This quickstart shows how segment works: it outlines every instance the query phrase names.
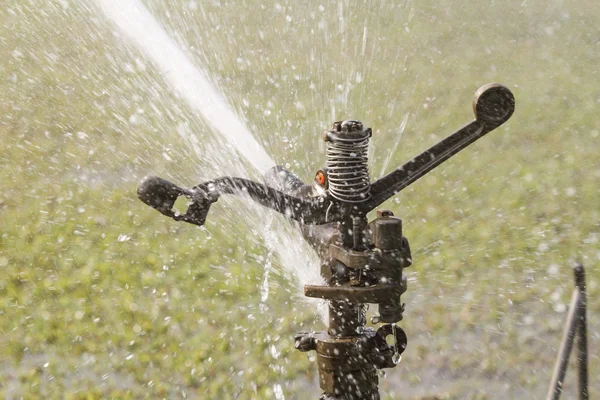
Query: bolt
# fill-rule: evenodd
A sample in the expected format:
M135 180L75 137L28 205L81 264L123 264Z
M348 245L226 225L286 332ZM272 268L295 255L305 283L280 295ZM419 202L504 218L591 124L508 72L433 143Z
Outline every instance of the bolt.
M360 121L352 120L346 120L341 123L341 130L344 132L349 132L362 131L363 129L363 125Z
M354 120L346 120L342 121L335 121L331 129L324 132L323 137L324 141L335 141L341 138L349 138L356 139L361 138L363 139L370 138L372 134L371 128L364 129L362 122Z
M389 217L394 216L393 212L389 210L381 209L379 210L377 210L377 216L380 218L385 217Z

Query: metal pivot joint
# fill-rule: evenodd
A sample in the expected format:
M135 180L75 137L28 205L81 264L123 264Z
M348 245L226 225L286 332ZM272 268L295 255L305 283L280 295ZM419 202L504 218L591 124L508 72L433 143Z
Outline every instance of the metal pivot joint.
M299 351L316 351L323 400L379 400L377 369L396 367L407 344L407 335L396 323L402 320L404 309L401 297L408 287L403 270L412 264L409 244L402 231L402 221L390 211L381 210L370 223L367 218L368 213L467 146L507 121L515 109L514 97L507 87L497 84L488 84L477 90L473 103L475 119L427 150L375 182L370 181L367 153L372 131L360 122L351 120L337 122L323 135L327 147L325 168L318 170L312 183L306 185L295 175L281 167L272 168L265 175L265 184L234 177L221 177L186 190L159 177L148 177L138 187L138 197L145 203L173 219L199 225L204 225L210 207L221 195L229 194L245 196L298 222L304 237L321 256L321 274L325 281L325 285L305 285L305 296L326 299L329 304L328 330L320 332L302 332L296 335L295 346ZM190 203L188 210L181 215L172 210L178 196L186 196ZM366 309L369 304L377 304L378 312L371 322L379 327L367 327Z

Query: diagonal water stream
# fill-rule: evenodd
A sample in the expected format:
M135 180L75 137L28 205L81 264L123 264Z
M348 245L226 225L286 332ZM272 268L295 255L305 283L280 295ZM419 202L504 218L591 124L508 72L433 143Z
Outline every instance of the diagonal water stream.
M211 82L202 70L196 67L188 56L181 49L149 11L140 0L96 0L104 12L121 31L151 60L155 63L162 73L164 78L178 94L182 96L190 106L201 114L213 129L217 132L260 172L264 173L276 164L253 136L246 126L231 109L222 95Z

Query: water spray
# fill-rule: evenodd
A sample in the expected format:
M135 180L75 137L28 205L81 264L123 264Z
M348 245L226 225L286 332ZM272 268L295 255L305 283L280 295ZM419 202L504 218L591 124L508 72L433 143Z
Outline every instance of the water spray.
M211 206L224 194L245 196L298 222L304 237L321 256L321 274L325 281L325 285L305 285L305 296L327 300L329 305L328 330L323 332L301 332L296 335L295 346L300 351L316 351L323 400L379 400L377 369L396 367L407 344L406 332L396 323L402 320L405 306L400 297L408 289L403 270L412 264L409 244L402 231L402 221L387 210L378 210L376 219L368 223L367 214L467 146L504 123L511 117L515 106L514 96L508 88L499 84L488 84L476 91L473 103L474 120L384 177L372 183L369 177L367 151L372 132L360 122L350 120L337 122L323 135L327 145L326 167L316 172L314 183L305 184L295 175L281 167L274 167L265 174L265 184L234 177L223 177L186 189L158 177L146 177L138 189L138 196L143 202L175 220L203 226ZM366 309L369 304L378 304L378 313L370 322L379 328L367 327ZM185 196L189 202L188 210L180 214L172 209L180 196Z

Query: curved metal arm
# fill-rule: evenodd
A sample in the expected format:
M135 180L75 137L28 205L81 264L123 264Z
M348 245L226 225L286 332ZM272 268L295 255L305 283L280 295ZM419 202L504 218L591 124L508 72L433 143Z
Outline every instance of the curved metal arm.
M182 188L164 179L152 176L144 179L138 188L138 198L148 205L162 213L178 221L183 221L201 226L204 224L211 204L217 201L221 195L228 194L248 196L261 205L268 207L304 224L315 224L324 223L327 207L323 198L301 198L289 195L265 185L241 178L224 177L209 181L189 189ZM179 214L174 211L173 207L178 197L183 195L192 201L185 214Z
M257 203L283 214L287 217L298 221L305 224L323 223L327 205L324 201L324 198L297 197L287 194L263 184L257 183L253 181L241 178L233 177L222 177L211 181L209 181L192 188L193 191L206 193L216 199L221 195L228 194L248 196Z
M476 92L473 103L473 107L476 119L446 138L371 185L371 192L372 198L364 205L365 209L371 210L414 182L461 150L508 120L514 112L515 104L514 96L509 89L502 85L493 83L483 86Z

